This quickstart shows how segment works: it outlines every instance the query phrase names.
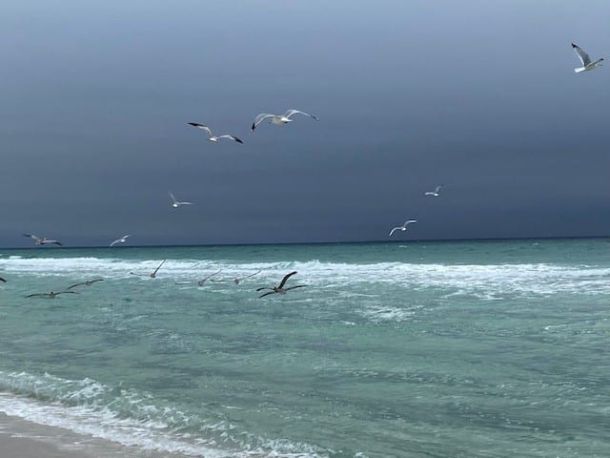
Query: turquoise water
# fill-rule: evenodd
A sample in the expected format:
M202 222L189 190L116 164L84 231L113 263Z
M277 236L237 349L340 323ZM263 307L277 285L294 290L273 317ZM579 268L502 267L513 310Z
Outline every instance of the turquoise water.
M0 411L135 446L209 457L391 457L603 457L610 456L610 242L603 240L273 246L0 251L0 274L9 280L0 291ZM309 285L286 294L259 299L256 287L276 284L291 269L299 272L288 283ZM61 290L74 282L102 276L104 281L55 299L23 298L29 293ZM167 261L154 280L145 276L166 257ZM196 281L220 269L221 273L199 288ZM260 270L259 274L236 285L232 280Z

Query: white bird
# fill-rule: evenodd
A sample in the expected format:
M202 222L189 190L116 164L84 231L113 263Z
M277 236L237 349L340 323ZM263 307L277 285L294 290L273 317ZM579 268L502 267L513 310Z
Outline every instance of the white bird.
M390 237L392 236L395 231L400 230L404 232L405 231L406 231L408 225L412 224L417 222L417 220L408 220L401 226L395 227L390 231L389 236Z
M440 193L440 189L441 190L443 186L441 185L439 186L437 186L434 191L429 191L424 194L426 196L435 197L439 197Z
M184 201L178 201L173 194L174 193L169 192L169 195L172 201L171 205L173 208L177 208L184 205L192 205L192 202Z
M112 247L119 243L125 243L127 240L131 235L127 234L118 239L115 240L108 246Z
M243 145L243 141L239 138L235 136L227 134L221 135L219 136L213 135L212 130L208 126L198 123L189 122L188 124L203 131L207 133L209 142L218 143L222 139L228 139L234 141Z
M319 120L316 116L299 110L293 109L289 109L282 115L273 114L265 113L261 113L257 115L251 127L253 132L261 123L267 119L270 119L270 123L281 126L293 121L292 117L296 114L300 114L311 118L315 120Z
M64 246L59 241L51 239L45 238L47 237L39 237L33 234L29 234L25 233L23 235L34 240L36 246L40 246L49 245L53 244L59 246Z
M597 67L601 66L601 62L604 61L604 58L601 58L593 62L590 57L583 49L576 45L575 43L570 44L577 54L583 66L574 69L575 73L579 73L596 69Z

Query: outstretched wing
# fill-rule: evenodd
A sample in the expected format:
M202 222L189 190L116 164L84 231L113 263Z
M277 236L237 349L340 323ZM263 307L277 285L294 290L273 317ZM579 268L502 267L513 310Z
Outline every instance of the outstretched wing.
M70 290L77 287L82 286L87 284L87 282L78 282L80 283L73 284L66 288L66 290Z
M270 291L270 292L260 295L259 298L262 298L266 296L271 295L277 293L274 291Z
M589 56L583 49L576 45L577 44L571 43L573 49L574 49L582 63L582 65L586 67L588 65L592 62Z
M62 292L57 292L56 295L65 294L79 294L78 292L74 291L60 291Z
M293 290L294 289L301 288L306 286L308 285L295 285L297 286L290 287L285 289L285 291Z
M402 227L395 227L390 231L389 236L390 238L396 230L402 229Z
M269 118L272 118L276 115L272 114L266 113L261 113L256 116L251 128L253 131L265 120Z
M444 186L440 185L436 187L435 190L436 193L439 193L440 191L443 187Z
M286 275L285 275L280 284L278 287L278 288L282 289L285 284L290 277L298 273L296 272L298 271L294 271L290 273Z
M169 195L171 199L173 204L177 203L177 201L175 197L172 192L168 192Z
M30 234L24 233L23 236L27 237L35 241L36 242L40 242L42 239L39 237L33 234Z
M261 288L257 288L255 291L259 292L265 290L272 290L273 292L273 288L265 287L259 287Z
M27 297L25 298L40 297L49 296L49 294L47 293L33 293L35 294L30 294L24 297Z
M285 112L284 116L287 118L291 118L293 115L298 114L304 115L309 117L315 120L320 120L314 115L309 113L294 109L290 109Z
M410 224L416 223L418 221L416 220L407 220L406 222L405 220L404 227L405 227L409 225Z
M245 143L240 139L239 138L232 135L227 134L217 137L220 139L229 139L241 144Z
M59 246L63 246L63 244L58 241L54 240L46 240L45 239L44 244L53 244Z
M198 123L189 122L188 125L190 125L196 128L200 129L204 131L209 135L207 136L212 136L212 132L210 128L208 126Z
M7 281L7 280L1 277L0 278L0 282L6 283Z
M153 275L157 275L156 274L166 261L165 259L164 259L155 270L153 273Z

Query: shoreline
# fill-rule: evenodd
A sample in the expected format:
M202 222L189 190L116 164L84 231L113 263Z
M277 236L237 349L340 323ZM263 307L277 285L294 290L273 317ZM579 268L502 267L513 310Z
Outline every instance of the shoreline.
M186 458L186 455L164 452L144 450L133 447L128 447L108 440L96 438L92 436L79 434L63 428L38 424L27 420L0 412L0 451L2 456L18 458L153 458Z

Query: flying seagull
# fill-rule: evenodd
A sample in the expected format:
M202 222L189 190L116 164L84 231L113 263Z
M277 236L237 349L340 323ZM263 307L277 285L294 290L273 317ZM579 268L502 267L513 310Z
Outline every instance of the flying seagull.
M169 192L169 195L172 201L171 205L173 208L177 208L184 205L192 205L192 202L184 201L178 201L173 194L174 193Z
M165 258L154 271L150 274L148 275L152 278L156 278L156 275L159 270L163 265L166 261Z
M34 240L36 246L52 245L63 246L59 241L51 239L47 239L46 237L39 237L33 234L30 234L24 233L23 236L27 237L33 240Z
M258 298L262 298L269 295L274 294L284 294L288 291L298 288L305 287L307 285L298 285L288 288L284 288L285 284L289 278L297 273L297 271L294 271L284 276L282 280L278 286L270 288L268 287L262 287L255 290L258 292L265 290L269 290L269 292L263 294Z
M114 247L116 244L121 243L125 243L127 240L131 235L127 234L118 239L114 240L109 246L110 247Z
M82 282L77 283L72 285L67 288L66 287L66 291L81 286L90 286L98 282L103 281L103 279L101 278L97 278L95 279L89 280Z
M390 231L389 236L390 238L396 230L406 231L408 225L411 224L415 223L418 221L416 220L408 220L401 226L395 227Z
M38 293L32 294L25 296L26 298L41 297L45 297L51 299L53 299L62 294L78 294L77 292L73 291L66 291L54 292L52 291L48 293Z
M576 45L575 43L570 44L577 54L582 64L582 67L575 68L574 71L577 73L593 70L600 66L602 61L604 61L604 58L601 58L593 62L590 57L583 49Z
M222 269L221 269L216 272L209 275L198 281L198 286L203 286L207 280L218 274L222 272Z
M213 135L212 130L207 126L203 124L190 122L187 124L202 130L207 133L209 142L218 143L220 140L225 139L231 140L241 144L244 142L239 138L235 136L227 134L221 135L219 136Z
M442 186L437 186L434 191L429 191L424 194L426 196L435 197L439 197L440 193L440 189L441 190L443 186L441 185Z
M246 279L253 277L261 272L263 270L258 270L258 271L252 274L246 276L242 278L236 278L234 279L234 283L238 286L240 282Z
M273 114L265 113L261 113L257 115L251 127L252 132L265 120L270 119L270 123L281 126L293 121L292 116L299 114L307 116L315 120L319 120L316 116L299 110L293 109L289 109L282 115Z

